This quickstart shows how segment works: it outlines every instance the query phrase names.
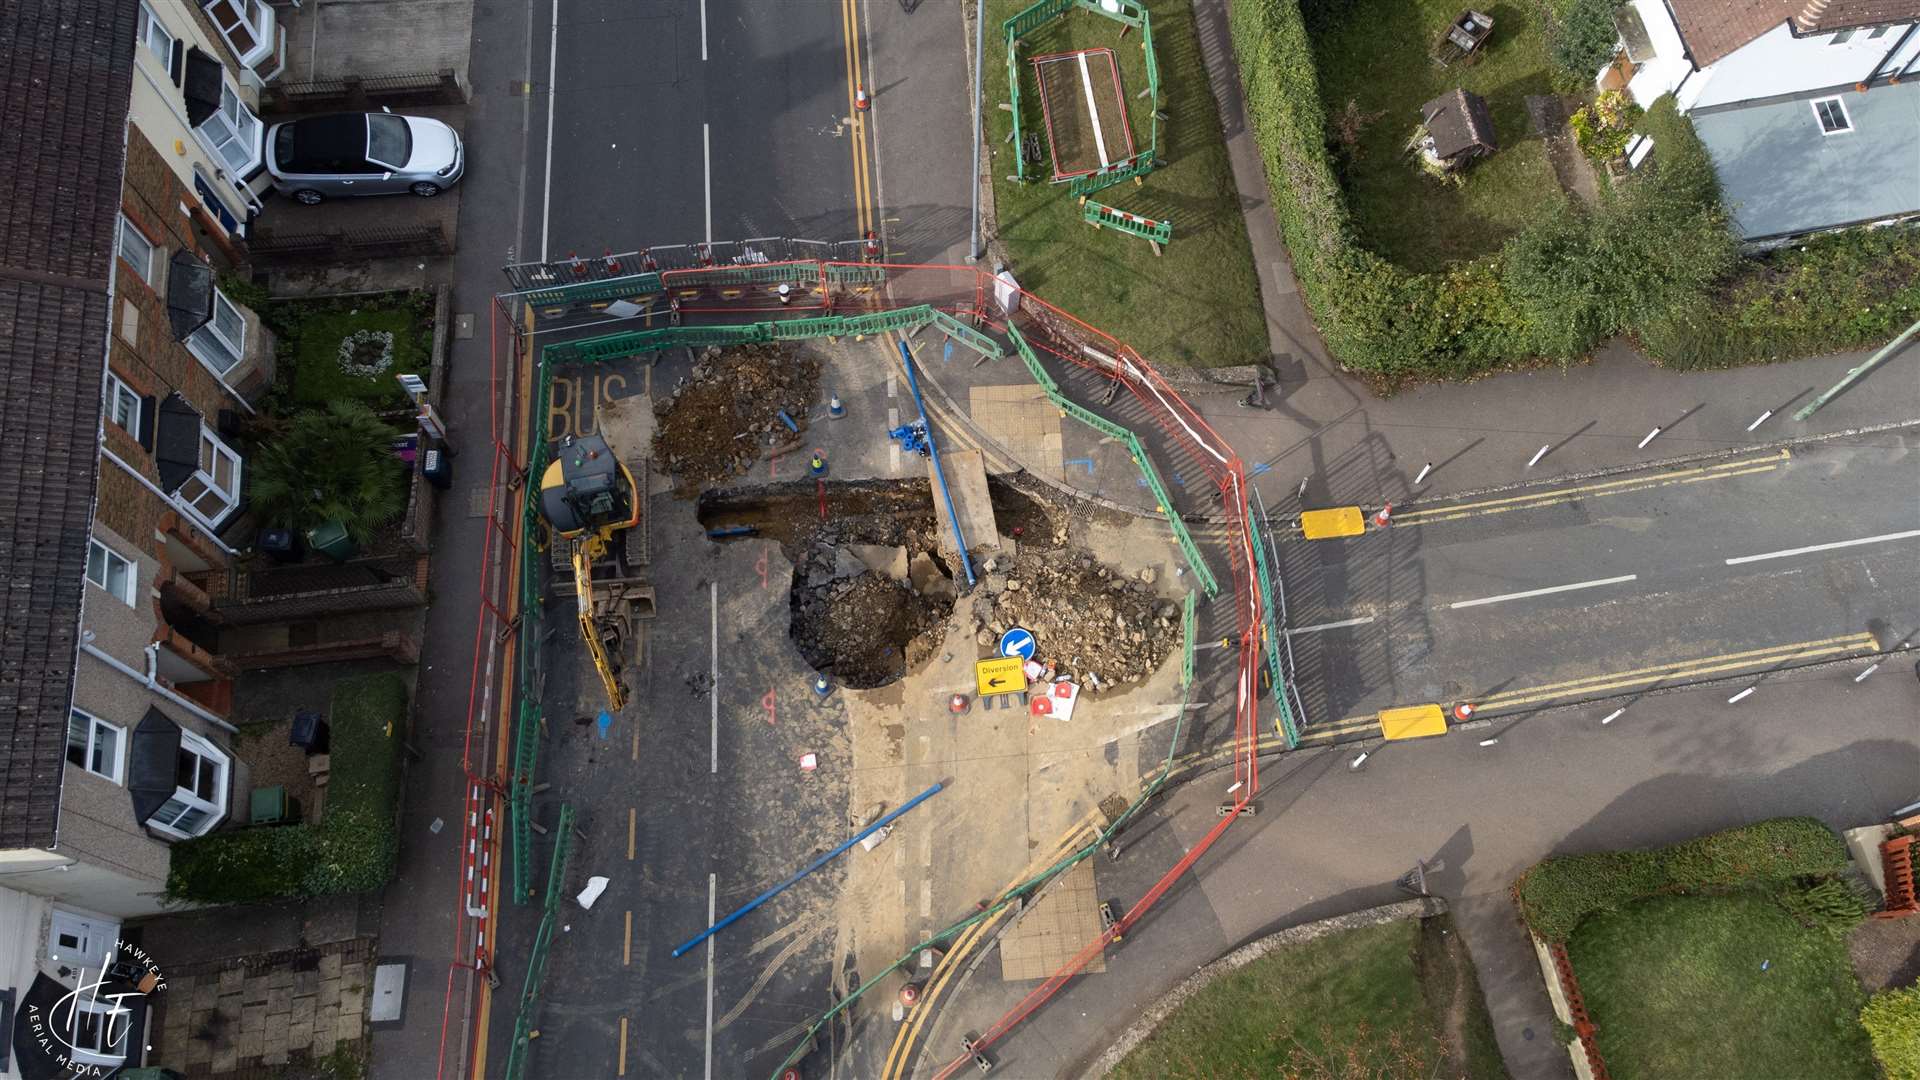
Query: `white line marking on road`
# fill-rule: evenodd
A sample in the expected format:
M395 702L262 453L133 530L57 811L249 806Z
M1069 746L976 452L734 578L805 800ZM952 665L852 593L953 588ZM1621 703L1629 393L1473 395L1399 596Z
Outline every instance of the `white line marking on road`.
M919 883L920 906L920 913L923 918L931 916L931 882L923 878Z
M1871 537L1835 542L1780 551L1725 559L1726 565L1735 565L1771 559L1788 557L1855 546L1906 539L1920 536L1920 530L1909 530L1901 532L1886 534Z
M1638 449L1644 449L1662 430L1660 427L1656 426L1644 437L1638 445Z
M1368 624L1376 620L1373 615L1288 629L1284 632L1289 635Z
M707 21L706 0L701 0L699 7L700 17L701 49L701 57L703 62L708 60Z
M1742 700L1755 692L1756 687L1749 687L1728 698L1728 704L1733 704Z
M1620 576L1519 592L1456 602L1449 605L1449 609L1457 609L1552 594L1633 581L1637 579L1637 575L1630 574Z
M890 370L886 377L886 381L887 397L892 398L897 397L897 383L895 374Z
M713 1059L714 1003L715 970L714 953L714 938L710 936L707 941L706 972L705 1064L704 1080L711 1080ZM717 874L709 873L709 884L708 922L710 927L715 920L717 885Z
M711 753L710 774L717 774L718 731L718 696L717 635L717 582L710 582L710 667Z
M551 21L548 78L548 108L547 113L541 244L541 261L545 263L548 259L548 247L555 112L557 93L557 53L560 0L553 0Z
M708 124L703 123L703 158L705 201L705 233L706 241L710 246L713 236L712 221L710 141L710 129Z
M1606 726L1622 715L1625 711L1624 707L1615 709L1615 710L1601 720L1601 725Z

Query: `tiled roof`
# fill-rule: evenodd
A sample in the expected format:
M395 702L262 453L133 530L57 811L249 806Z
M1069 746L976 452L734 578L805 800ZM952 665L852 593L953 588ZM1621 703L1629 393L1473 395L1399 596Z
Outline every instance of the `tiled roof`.
M1831 32L1847 28L1898 23L1920 19L1920 0L1668 0L1684 41L1698 68L1709 66L1790 19L1795 33L1803 35Z
M0 129L0 587L6 590L0 604L0 849L53 845L56 829L89 529L96 484L102 370L109 331L108 284L113 267L138 5L115 0L69 0L62 3L0 3L0 90L10 107Z

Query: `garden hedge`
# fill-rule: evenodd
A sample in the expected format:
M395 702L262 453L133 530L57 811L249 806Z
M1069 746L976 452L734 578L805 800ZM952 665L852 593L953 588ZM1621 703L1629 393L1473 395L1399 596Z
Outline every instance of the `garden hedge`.
M1875 1055L1888 1080L1920 1080L1920 985L1876 993L1862 1010L1859 1021L1869 1034Z
M1807 816L1771 819L1689 840L1665 848L1551 857L1528 869L1512 887L1523 918L1534 932L1548 941L1564 942L1584 918L1600 911L1617 911L1633 901L1655 895L1723 892L1801 878L1830 876L1845 869L1849 860L1844 841L1822 822Z
M1653 359L1678 368L1768 360L1883 340L1920 316L1920 227L1853 233L1754 261L1738 261L1711 160L1689 122L1666 98L1650 108L1638 127L1658 145L1654 165L1618 188L1603 187L1599 206L1550 212L1495 254L1431 274L1410 273L1361 245L1328 150L1328 126L1302 0L1229 0L1230 31L1246 97L1248 121L1262 156L1272 206L1303 294L1333 356L1345 367L1388 386L1417 379L1466 377L1496 369L1580 357L1610 336L1633 333ZM1609 34L1611 5L1572 0L1558 5L1567 27L1587 39L1603 13ZM1304 0L1317 26L1331 24L1350 13L1344 0ZM1592 42L1569 42L1567 63L1586 64Z
M330 712L330 770L324 814L320 823L230 829L173 845L165 896L172 901L205 904L240 904L373 890L382 887L392 876L398 848L396 825L400 751L406 731L407 687L397 674L377 674L344 679L334 687Z

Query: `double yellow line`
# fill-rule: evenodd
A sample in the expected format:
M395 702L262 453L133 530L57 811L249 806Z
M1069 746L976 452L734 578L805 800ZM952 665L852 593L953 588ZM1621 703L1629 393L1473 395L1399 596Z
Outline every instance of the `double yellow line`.
M1790 451L1783 449L1761 456L1652 474L1641 474L1567 487L1460 504L1395 512L1392 519L1394 525L1435 523L1563 504L1582 499L1622 494L1667 486L1729 478L1776 470L1790 458Z
M861 56L861 24L857 0L841 0L844 57L847 82L847 104L852 136L853 174L857 232L863 237L875 228L875 203L870 179L867 113L856 107L857 89L864 86L864 69ZM873 90L869 86L867 91L870 104Z
M901 1026L889 1051L882 1073L883 1080L899 1080L912 1063L914 1044L919 1035L921 1026L933 1013L935 1003L970 952L986 938L1000 921L1016 910L1017 905L1009 905L964 930L946 950L926 988L923 996L906 1023ZM1098 808L1088 811L1064 833L1049 852L1034 859L996 894L996 902L1009 891L1088 842L1097 832L1089 833Z
M1650 688L1664 682L1691 682L1748 670L1793 666L1847 655L1877 652L1879 645L1872 632L1859 633L1685 660L1532 686L1473 699L1476 710L1508 710L1560 700L1599 696L1614 692ZM1314 726L1302 734L1302 743L1330 741L1379 727L1378 715L1349 717L1330 724Z

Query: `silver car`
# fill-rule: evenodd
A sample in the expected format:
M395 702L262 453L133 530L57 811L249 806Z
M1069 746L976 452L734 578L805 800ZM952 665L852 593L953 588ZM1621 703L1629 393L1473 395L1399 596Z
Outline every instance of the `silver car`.
M305 205L315 205L331 197L406 193L433 198L462 178L465 152L457 132L438 120L380 112L339 114L302 118L273 125L267 133L267 166L276 190Z

